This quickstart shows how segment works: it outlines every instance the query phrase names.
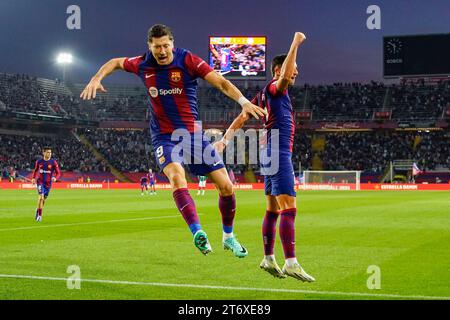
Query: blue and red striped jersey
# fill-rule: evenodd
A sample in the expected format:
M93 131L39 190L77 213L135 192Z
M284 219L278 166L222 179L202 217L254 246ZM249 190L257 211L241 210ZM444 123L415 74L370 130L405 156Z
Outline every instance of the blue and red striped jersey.
M59 180L61 174L59 166L55 159L43 160L45 159L40 159L36 161L35 166L32 177L33 179L37 179L36 182L38 184L42 184L47 187L50 187L52 183L51 179L54 177Z
M149 182L148 181L148 177L146 176L142 176L140 180L141 184Z
M173 48L174 60L170 65L164 66L159 65L150 51L141 56L127 58L124 63L124 69L139 76L146 86L150 99L151 105L150 112L151 116L150 127L153 136L172 133L176 129L185 128L191 133L197 130L194 126L194 122L199 119L197 100L197 78L203 78L213 70L204 60L187 50L179 48Z
M279 93L276 88L276 79L273 79L258 93L251 102L267 110L267 115L264 119L264 126L267 130L268 138L272 136L272 129L277 129L279 134L279 152L288 151L292 154L295 129L294 114L292 104L287 89L283 93Z
M156 180L155 175L155 173L147 173L147 177L149 181L154 181Z

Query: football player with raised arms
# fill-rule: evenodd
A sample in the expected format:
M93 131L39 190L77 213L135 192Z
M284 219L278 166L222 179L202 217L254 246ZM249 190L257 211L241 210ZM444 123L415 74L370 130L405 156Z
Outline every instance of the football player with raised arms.
M188 50L174 47L174 37L170 28L164 25L156 24L149 29L147 38L148 50L142 55L129 58L118 58L112 59L102 66L80 95L82 99L95 99L97 90L106 92L101 81L115 70L123 70L135 74L140 77L146 87L150 97L151 105L150 111L151 117L150 127L153 147L158 165L169 180L173 191L173 197L177 207L192 232L195 246L205 255L212 251L207 235L201 226L194 201L188 191L183 162L177 156L174 160L172 151L180 141L172 141L172 132L182 128L189 133L192 139L191 150L187 150L188 166L193 175L205 175L213 182L219 193L219 209L222 217L223 233L222 243L224 248L232 251L234 255L241 258L247 256L248 252L238 241L233 233L233 229L236 207L235 193L222 160L205 137L198 143L193 137L201 131L198 125L199 118L197 100L197 79L201 78L241 105L243 114L258 118L264 116L266 112L246 99L232 83L216 72L203 60ZM208 161L197 157L198 153L212 155Z
M295 126L293 108L288 93L288 88L293 85L298 74L296 59L299 46L305 41L306 37L302 32L296 32L287 55L279 55L274 58L271 66L273 78L257 95L252 102L256 103L268 113L264 120L264 126L267 131L267 153L278 154L278 160L279 166L276 172L265 171L263 160L261 166L261 172L265 172L264 178L266 201L266 212L263 220L262 229L264 252L264 257L261 263L260 268L279 278L290 276L301 281L312 282L316 280L304 271L297 260L295 249L295 220L297 213L296 203L295 176L292 161L292 154ZM230 126L222 139L213 145L221 153L237 130L241 128L249 118L247 114L241 113ZM285 258L285 263L282 269L277 264L274 254L274 246L276 235L276 227L278 218L280 220L279 231ZM278 136L278 144L272 143L272 136Z

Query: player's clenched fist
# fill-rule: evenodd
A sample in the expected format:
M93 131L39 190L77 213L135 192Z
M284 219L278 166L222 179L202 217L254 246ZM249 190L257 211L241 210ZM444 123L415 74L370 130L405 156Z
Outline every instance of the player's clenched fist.
M92 79L82 92L80 95L80 99L81 98L84 100L88 100L93 99L97 96L96 95L97 90L100 90L102 92L107 92L107 91L103 86L99 80L93 79Z
M296 32L294 36L294 40L293 42L295 45L299 45L305 41L306 39L306 37L304 33L300 32Z

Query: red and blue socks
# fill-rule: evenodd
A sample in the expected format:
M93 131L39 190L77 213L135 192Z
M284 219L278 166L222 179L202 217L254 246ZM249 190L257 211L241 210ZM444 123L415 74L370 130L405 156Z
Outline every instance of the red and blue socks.
M291 259L296 257L295 248L295 219L297 212L297 208L292 208L281 211L280 218L280 227L279 225L280 236L283 248L285 259Z
M276 236L276 226L279 214L278 212L272 212L267 210L263 220L262 229L264 252L265 256L269 256L274 255L274 247Z
M173 197L178 209L182 215L187 224L188 224L189 228L193 235L198 231L202 229L199 220L194 201L190 195L187 188L181 188L173 191Z
M235 194L228 196L223 196L219 195L219 209L221 213L224 237L224 239L228 238L233 236L233 224L235 216L236 206L236 201Z

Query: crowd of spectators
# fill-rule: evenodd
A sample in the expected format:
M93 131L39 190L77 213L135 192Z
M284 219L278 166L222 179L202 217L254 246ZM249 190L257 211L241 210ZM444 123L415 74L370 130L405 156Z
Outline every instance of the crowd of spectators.
M16 111L40 113L50 113L50 110L46 106L42 106L40 102L43 94L42 90L38 84L35 77L24 75L14 74L16 75L0 74L0 101L2 101L3 105L2 109Z
M295 111L305 110L312 111L312 120L321 121L370 121L376 111L392 111L392 119L415 121L429 119L439 119L445 110L450 109L450 82L443 82L433 85L427 85L423 83L403 83L399 85L387 85L373 81L367 84L355 83L335 83L331 85L320 85L314 86L308 85L291 87L289 93ZM107 120L142 121L148 120L149 114L149 100L144 89L136 91L136 87L120 87L106 94L99 94L94 101L81 101L78 97L79 92L66 93L71 92L67 87L64 93L53 91L48 79L46 88L40 86L37 78L25 75L14 75L0 74L0 108L15 111L37 112L67 117L102 121ZM198 102L202 120L211 122L224 121L231 121L240 110L240 106L214 88L200 86L198 96ZM252 84L238 87L249 100L254 97L264 84ZM61 84L54 83L54 90L61 90Z
M450 82L441 82L436 85L427 85L423 83L416 84L412 83L399 85L400 86L394 85L389 88L390 98L388 105L392 107L392 118L397 119L410 121L425 120L431 120L440 118L445 110L450 107Z
M379 174L383 172L392 160L415 160L422 171L450 171L450 133L445 131L431 132L405 132L381 131L379 132L341 132L325 134L325 149L317 154L322 162L324 170L355 170L368 171ZM0 169L4 178L14 172L24 170L32 170L36 160L42 156L42 146L50 146L53 150L53 157L58 160L61 170L80 172L108 172L107 163L96 160L93 154L79 141L73 136L62 137L46 136L47 137L1 134L0 139ZM136 130L84 129L78 134L83 134L113 167L123 172L144 172L151 168L158 170L148 130ZM295 172L298 172L300 165L302 170L312 169L312 134L306 132L296 133L294 142L292 158ZM227 170L231 169L237 175L241 175L250 169L259 175L259 168L257 164L235 164L227 162ZM248 150L246 156L248 162Z
M104 129L98 129L94 130L84 130L83 134L90 142L110 163L114 167L120 171L125 172L146 172L150 168L156 169L157 168L148 130L121 130L123 131Z
M304 170L312 169L312 154L311 135L302 132L296 134L294 138L293 151L292 158L295 172L299 172L299 169Z
M12 135L0 134L0 169L2 172L9 171L20 171L24 170L29 171L34 169L35 162L42 157L42 147L47 146L52 147L52 157L57 160L61 170L67 171L84 172L88 172L92 171L99 172L106 172L107 168L106 164L100 162L95 159L94 155L72 136L61 137L51 136L38 136Z
M309 108L313 113L313 119L321 121L342 121L357 120L362 121L371 119L374 111L382 110L383 102L386 90L384 84L375 82L369 84L351 83L336 83L332 85L320 86L308 86L309 102Z
M326 135L326 139L325 150L320 154L325 170L368 170L378 173L382 172L391 160L402 159L413 159L414 155L413 151L414 137L414 133L396 133L384 131L383 132L330 133Z
M312 120L329 121L371 120L375 111L392 111L392 120L438 120L450 106L450 82L443 82L433 85L423 83L403 83L399 85L387 85L378 82L364 83L341 83L313 86L308 85L292 87L289 92L295 111L312 110ZM327 133L324 152L317 154L326 170L369 170L381 173L392 159L415 159L423 170L450 169L449 132L405 133L384 131L380 132ZM54 92L41 86L37 78L26 75L14 75L0 74L0 110L35 112L91 120L146 121L149 117L149 101L145 91L117 91L109 96L102 94L89 103L78 99L78 92L67 94L71 90ZM46 145L53 147L54 156L60 163L62 170L77 171L107 171L106 164L98 162L95 158L81 143L71 136L63 138L10 135L0 135L0 170L11 172L15 170L32 169L34 163L41 155L41 146ZM148 130L137 130L123 131L99 129L82 131L86 136L114 167L125 172L145 171L149 168L157 168ZM202 120L211 123L219 122L230 123L242 108L215 88L199 87L198 102ZM311 144L311 134L303 132L296 134L293 153L294 170L312 168L313 154ZM263 87L259 85L246 85L239 88L247 98L251 99ZM237 165L229 164L236 174L243 174L247 169L259 170L257 165ZM251 120L250 124L261 125L261 121Z
M418 164L421 170L430 171L442 170L443 171L450 170L450 132L423 132L421 137L421 141L418 145L416 149L415 155L415 159L418 159Z
M325 170L359 170L363 171L368 170L376 173L380 173L388 166L391 161L398 160L412 160L416 161L420 169L424 171L437 170L450 171L450 134L444 131L434 132L421 132L423 133L409 132L400 133L389 131L381 132L332 133L326 135L325 151L319 155L323 162Z

